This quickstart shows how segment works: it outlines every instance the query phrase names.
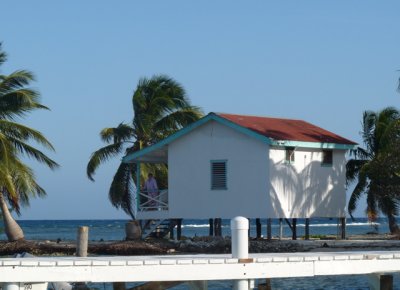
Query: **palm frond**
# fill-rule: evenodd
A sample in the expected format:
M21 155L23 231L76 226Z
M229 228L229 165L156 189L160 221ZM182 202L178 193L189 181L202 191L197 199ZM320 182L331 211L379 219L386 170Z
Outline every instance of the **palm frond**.
M39 150L28 144L19 140L13 138L9 138L12 143L19 152L27 155L27 156L32 158L39 162L44 164L53 170L57 168L59 168L59 164L50 158L45 154Z
M132 177L136 172L136 167L129 163L121 163L119 166L111 184L109 192L109 199L112 205L117 208L121 208L126 213L132 217L132 219L136 219L135 218L133 211L132 203L134 190L134 186Z
M352 156L357 160L370 160L372 157L373 159L373 154L372 154L363 148L361 147L356 147L358 148L349 150L350 156Z
M103 142L110 143L111 141L115 143L124 142L129 141L134 135L134 131L130 125L122 123L120 123L117 127L113 128L105 128L101 130L100 135Z
M399 211L399 199L393 196L385 195L378 198L377 199L377 204L382 213L386 215L398 215Z
M167 137L167 136L196 121L202 116L200 109L196 107L190 106L190 107L173 112L156 121L153 125L153 132L157 133L159 134L153 134L153 138L152 142L156 142Z
M367 151L374 154L376 145L375 144L375 134L374 134L377 116L375 112L371 111L365 111L363 114L362 128L362 132L361 133L363 141L367 148Z
M2 49L2 42L0 42L0 67L7 59L7 55Z
M9 196L13 203L18 204L18 194L11 175L7 167L2 164L0 164L0 181L1 187L3 191L8 193Z
M29 206L29 199L32 197L46 197L46 192L41 186L37 184L35 175L32 169L25 164L17 160L13 164L12 173L12 177L18 193L19 199L19 203L23 206Z
M349 184L350 184L358 177L359 173L363 167L364 165L368 163L368 160L364 160L350 159L346 164L346 183Z
M23 89L14 90L10 92L0 95L0 118L6 118L13 119L16 117L23 117L28 113L34 110L39 109L44 109L48 110L49 108L39 103L39 94L35 90L23 88Z
M42 133L29 127L23 125L18 123L6 120L0 120L0 131L4 134L11 138L18 139L24 141L33 140L39 144L52 151L56 151L53 146Z
M348 211L351 217L353 218L352 214L356 208L357 204L358 201L366 189L368 184L367 177L364 171L362 170L361 170L358 175L358 182L353 191L351 194L348 204Z
M30 83L31 82L35 80L33 73L25 70L19 70L7 75L0 75L0 96L13 91L17 89L23 88L25 86L29 85Z
M101 164L107 161L111 158L116 156L122 152L123 150L123 143L121 142L117 143L106 146L94 152L93 152L87 165L87 170L86 170L88 178L93 181L94 181L93 175L99 166Z

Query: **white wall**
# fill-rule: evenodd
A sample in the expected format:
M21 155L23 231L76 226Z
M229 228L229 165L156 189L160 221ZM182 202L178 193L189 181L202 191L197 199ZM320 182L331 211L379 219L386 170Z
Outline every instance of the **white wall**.
M231 218L238 215L249 217L266 217L271 205L269 195L269 183L268 179L269 161L268 145L247 136L221 124L211 121L188 134L176 140L169 145L168 157L169 175L169 217L174 218ZM227 190L211 190L211 160L227 160Z
M306 217L344 217L346 205L345 180L345 165L346 163L344 150L333 150L333 164L330 168L321 166L322 154L321 150L311 149L295 149L295 161L292 165L285 162L285 150L271 148L270 153L270 176L271 180L270 193L275 205L275 211L279 217L303 218Z
M169 182L169 218L231 218L238 215L242 215L251 218L268 218L341 217L345 216L346 203L345 182L345 150L333 150L333 164L330 168L321 166L322 151L317 149L303 149L299 148L295 150L295 161L292 165L285 163L285 150L276 148L269 150L269 146L221 124L212 121L171 143L168 150ZM227 160L227 190L211 190L211 160Z

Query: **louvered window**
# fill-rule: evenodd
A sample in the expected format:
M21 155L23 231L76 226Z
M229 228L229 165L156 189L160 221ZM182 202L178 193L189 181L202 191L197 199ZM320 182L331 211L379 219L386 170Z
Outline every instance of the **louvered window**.
M227 189L227 162L223 160L221 161L211 161L211 189L214 190L223 190Z

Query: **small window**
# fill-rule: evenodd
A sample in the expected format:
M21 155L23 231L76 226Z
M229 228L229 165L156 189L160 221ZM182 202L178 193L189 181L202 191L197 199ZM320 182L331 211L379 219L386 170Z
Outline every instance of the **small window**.
M286 148L285 161L288 163L293 163L295 160L295 152L294 147L288 147Z
M325 166L332 166L333 160L333 154L332 150L323 150L322 153L322 165Z
M211 189L214 190L223 190L227 189L227 173L226 175L227 170L226 166L227 162L225 161L211 161Z

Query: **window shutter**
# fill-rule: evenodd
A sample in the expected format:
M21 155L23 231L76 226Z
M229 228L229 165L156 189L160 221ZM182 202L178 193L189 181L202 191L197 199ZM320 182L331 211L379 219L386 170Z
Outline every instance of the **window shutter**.
M226 166L226 162L224 161L212 161L211 164L211 189L214 190L227 189L227 185Z

